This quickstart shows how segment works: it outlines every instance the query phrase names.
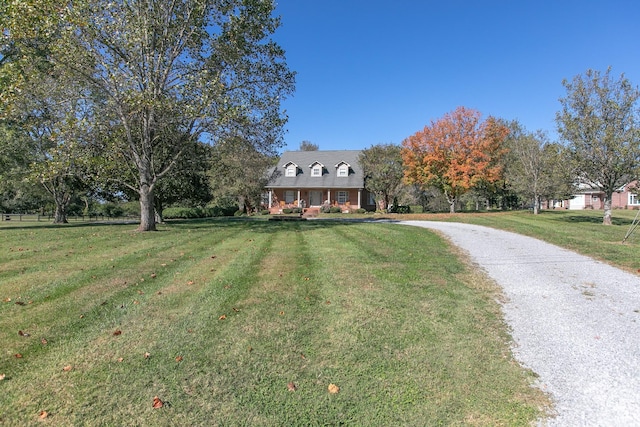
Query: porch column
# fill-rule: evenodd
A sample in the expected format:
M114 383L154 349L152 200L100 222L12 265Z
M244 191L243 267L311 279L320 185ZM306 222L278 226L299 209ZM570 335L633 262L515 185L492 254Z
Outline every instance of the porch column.
M301 192L299 188L297 191L297 206L300 207L300 198Z
M330 206L331 204L331 191L329 188L327 191L327 200L329 204Z
M361 207L361 195L362 189L358 189L357 201L358 199L357 209L360 209Z
M268 208L271 208L272 206L272 189L269 189L268 194Z

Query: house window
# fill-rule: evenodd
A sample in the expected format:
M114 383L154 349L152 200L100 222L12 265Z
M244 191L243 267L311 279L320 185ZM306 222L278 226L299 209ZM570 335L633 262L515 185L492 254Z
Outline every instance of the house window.
M297 170L297 166L292 164L291 164L286 167L285 177L295 177L296 175Z
M284 194L285 202L289 204L289 203L293 203L293 202L295 198L294 191L292 190L288 190L284 192Z
M312 169L312 176L322 176L322 166L320 165L314 165Z
M338 204L344 204L349 200L348 196L350 194L346 191L338 191L337 194L337 200Z
M637 194L634 194L630 193L629 196L629 205L640 205L640 199L639 199Z
M342 164L338 167L337 176L340 177L347 177L348 175L348 165L344 164Z
M368 194L368 205L376 205L375 197L374 193L370 192Z

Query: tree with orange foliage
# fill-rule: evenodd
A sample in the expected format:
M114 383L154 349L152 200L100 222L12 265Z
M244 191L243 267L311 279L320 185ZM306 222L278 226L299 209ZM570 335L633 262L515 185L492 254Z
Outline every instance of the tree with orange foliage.
M455 205L460 196L481 182L492 183L502 178L501 158L506 152L502 144L509 132L508 128L491 116L485 121L481 121L481 114L476 110L459 107L403 141L402 157L405 169L405 183L410 184L418 184L424 189L434 186L443 192L449 203L451 213L455 213Z

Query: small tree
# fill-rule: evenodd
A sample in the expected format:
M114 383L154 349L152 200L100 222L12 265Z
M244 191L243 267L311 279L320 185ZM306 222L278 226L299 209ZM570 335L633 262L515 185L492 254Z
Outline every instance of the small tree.
M455 212L455 206L459 197L477 184L495 182L501 178L502 168L500 160L505 152L503 145L509 129L491 116L485 121L480 121L480 112L459 106L455 111L451 112L403 141L401 152L405 167L405 181L409 184L419 184L424 188L433 186L441 190L448 200L450 212Z
M317 151L319 150L319 146L307 140L303 140L300 144L299 151Z
M532 133L528 132L517 122L512 122L510 126L511 132L507 140L509 150L505 162L506 166L505 177L510 186L516 193L533 204L533 214L538 214L542 198L549 198L570 193L573 180L571 168L562 146L549 141L546 134L541 131Z
M638 169L640 165L640 130L637 123L638 110L637 103L640 93L622 74L617 80L611 77L609 68L604 74L590 69L585 74L574 77L572 81L563 80L567 92L566 96L560 99L562 110L556 114L559 134L568 144L575 166L579 183L600 191L604 193L604 208L603 225L611 225L611 204L613 192L638 176Z
M212 151L212 167L209 172L210 181L214 197L218 200L233 199L237 202L238 209L249 213L260 205L262 193L270 178L265 172L275 164L275 157L270 153L263 153L256 150L254 145L240 137L235 137L222 142L215 146Z
M380 210L388 209L389 203L399 195L403 185L403 169L401 151L401 147L391 144L376 144L361 152L358 159L363 171L364 177L364 185L367 190L375 195Z

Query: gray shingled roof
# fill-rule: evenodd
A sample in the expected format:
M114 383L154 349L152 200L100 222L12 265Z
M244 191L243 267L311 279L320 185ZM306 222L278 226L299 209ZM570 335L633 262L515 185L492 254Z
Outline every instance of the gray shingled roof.
M270 188L364 188L364 176L358 160L361 150L329 150L327 151L287 151L283 153L277 167L278 175L266 186ZM348 163L350 168L348 177L338 177L336 165L342 162ZM285 177L285 165L291 162L298 166L298 174L294 177ZM325 166L322 177L311 176L311 165L317 162Z

